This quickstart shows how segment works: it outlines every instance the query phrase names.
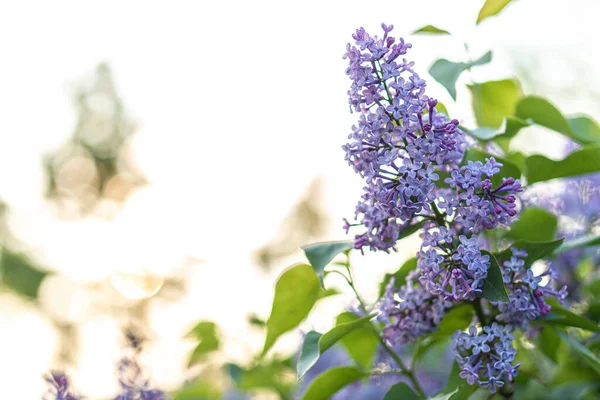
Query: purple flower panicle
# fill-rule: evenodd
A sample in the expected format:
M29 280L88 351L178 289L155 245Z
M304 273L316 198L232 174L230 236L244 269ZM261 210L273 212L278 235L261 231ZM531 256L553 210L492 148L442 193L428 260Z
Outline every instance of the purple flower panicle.
M551 296L557 298L561 304L567 295L567 290L565 285L558 291L552 288L556 275L554 271L549 267L541 274L536 276L533 271L525 265L524 258L528 256L524 250L513 248L511 258L503 263L501 267L504 282L509 294L509 301L497 303L500 313L496 316L497 320L526 330L529 325L529 321L548 314L552 308L543 300ZM548 277L548 282L542 286L543 277Z
M343 146L347 161L366 182L365 192L356 209L356 218L366 231L356 236L355 248L388 251L395 248L395 244L401 232L413 219L417 213L430 211L430 204L437 196L435 182L440 179L437 171L460 162L467 145L456 120L449 120L444 114L436 112L437 101L424 95L426 83L413 69L414 63L400 58L411 46L401 38L397 41L388 35L393 27L384 25L384 37L370 36L362 27L353 36L356 45L348 45L344 57L350 61L346 72L353 83L348 93L350 106L360 114L358 123L352 127L349 143Z
M453 336L454 341L453 348L456 360L461 368L460 377L465 378L470 385L476 384L489 389L491 393L496 393L497 389L504 386L506 380L512 381L517 374L520 364L512 364L517 350L511 345L514 338L511 325L502 326L495 322L491 325L483 327L482 331L478 332L477 328L473 325L469 327L469 332L457 331Z
M399 289L395 287L395 278L391 279L387 286L383 299L379 305L380 312L378 319L386 323L384 330L384 336L390 344L413 342L420 337L437 330L441 319L445 314L451 303L438 296L434 296L419 286L416 277L416 271L412 271L407 277L406 284Z
M529 321L547 314L551 308L545 301L550 295L564 301L567 289L553 290L554 273L550 268L538 276L525 265L526 251L514 249L510 260L503 260L501 267L509 298L507 302L479 301L491 263L490 255L482 250L483 231L509 224L520 208L516 197L524 190L519 180L501 174L502 164L492 157L477 161L463 159L468 144L458 122L437 111L437 101L426 94L426 83L414 69L414 63L403 57L412 46L402 39L389 36L394 26L382 24L383 36L372 36L360 27L353 36L354 44L348 44L344 57L349 63L346 73L352 82L348 95L351 109L359 114L344 147L346 162L365 180L364 193L355 210L355 224L344 219L344 230L361 226L364 231L355 236L354 248L390 252L406 230L414 232L417 223L422 230L422 245L417 255L417 269L409 274L404 285L399 290L391 279L379 304L379 320L385 323L383 336L390 344L409 343L435 331L449 308L462 301L477 302L484 316L488 313L491 323L475 320L467 333L459 331L454 334L454 354L462 370L460 374L470 385L477 384L494 392L513 380L520 364L514 364L513 329L529 329Z
M46 381L50 386L50 388L44 399L47 400L82 400L82 397L74 394L69 387L70 386L68 378L65 373L58 371L53 371L44 377Z
M441 227L434 231L426 230L424 234L425 239L421 249L417 256L417 263L420 273L419 281L432 295L441 296L446 300L450 300L456 303L462 300L474 300L481 292L480 288L485 278L490 264L490 257L482 254L476 237L468 238L463 235L459 235L459 244L455 247L452 240L456 235L455 230Z

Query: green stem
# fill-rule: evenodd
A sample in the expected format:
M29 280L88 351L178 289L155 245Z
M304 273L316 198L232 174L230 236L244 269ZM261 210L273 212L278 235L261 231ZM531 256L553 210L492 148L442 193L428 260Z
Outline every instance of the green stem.
M377 334L380 343L384 350L389 354L399 367L403 374L410 380L418 394L422 396L425 396L424 392L415 375L413 370L409 369L395 352L385 341L382 337L380 329L376 324L372 324ZM348 283L355 295L360 305L362 312L366 315L368 314L366 305L359 294L354 284L354 280L352 270L350 266L350 260L348 252L347 254L345 266L350 277L346 279Z
M351 281L349 278L341 272L337 270L329 270L326 272L331 273L336 273L343 277L349 285Z
M467 68L468 74L471 84L474 89L476 93L476 97L480 99L481 97L481 92L480 85L473 80L473 74L471 69L471 65L473 61L471 57L468 44L465 42L464 44L465 50L468 60ZM477 105L473 107L476 108L475 115L482 117L483 115L483 110L481 102L477 102Z
M345 265L344 265L348 273L349 277L349 278L346 279L348 284L352 290L355 296L359 303L361 310L364 314L364 315L368 315L366 304L362 299L357 290L354 284L354 278L351 267L350 266L350 258L349 253L346 253L346 261Z
M476 300L472 303L477 316L479 320L481 325L483 326L487 325L487 321L481 304L481 299Z
M404 375L409 378L409 379L420 396L426 396L416 377L413 370L409 369L403 362L400 358L388 344L384 340L378 332L378 334L380 343L384 349L392 358L397 364L400 368Z
M374 375L379 375L394 374L398 374L403 375L404 373L405 372L399 369L391 369L389 370L373 370L369 372L369 375L373 376Z
M439 210L435 202L431 202L430 205L435 215L436 219L436 220L440 226L444 226L446 225L444 215Z

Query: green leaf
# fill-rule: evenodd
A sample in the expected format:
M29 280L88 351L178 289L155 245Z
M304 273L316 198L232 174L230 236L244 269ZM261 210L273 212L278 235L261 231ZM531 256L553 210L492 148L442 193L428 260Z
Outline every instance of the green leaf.
M259 316L255 314L251 314L247 317L247 321L250 325L262 328L266 327L266 321L259 317Z
M456 362L454 362L451 369L446 387L433 397L430 397L429 400L466 400L477 390L477 386L471 386L463 379L459 376L461 369Z
M49 273L38 269L24 254L15 253L5 250L0 253L0 282L13 291L20 295L33 300L37 299L39 288L42 282Z
M492 301L500 301L505 302L509 300L504 284L501 271L497 261L494 255L482 249L481 254L490 256L490 265L487 276L483 281L482 292L481 296L486 299Z
M566 333L561 331L557 331L557 332L561 339L572 347L599 375L600 373L600 359L586 347L576 340L572 338Z
M597 122L590 117L585 115L577 115L566 118L555 106L545 99L535 96L528 96L522 98L517 105L516 110L516 115L524 120L530 120L540 125L563 134L581 144L595 144L600 143L600 127Z
M346 335L341 338L340 342L354 361L355 360L360 366L367 369L371 368L374 356L377 350L379 343L379 337L370 323L368 324L361 324ZM336 324L339 325L359 321L359 317L349 312L343 312L336 319Z
M532 125L528 122L512 116L508 116L504 118L504 123L505 127L503 131L496 128L483 127L472 130L468 132L472 136L482 141L487 141L494 140L505 152L509 151L510 140L523 128ZM517 164L522 171L526 170L524 161L522 164ZM512 158L506 157L510 160Z
M448 391L444 389L442 392L441 392L432 397L429 398L429 400L448 400L453 399L455 395L457 395L459 391L459 390L458 386L453 390Z
M174 400L216 400L221 399L222 395L221 391L211 385L205 381L195 381L191 383L186 385L175 394Z
M337 367L329 369L314 379L308 387L302 398L304 400L328 400L334 394L345 386L351 383L367 376L366 374L354 367L346 367Z
M471 136L482 141L487 141L491 140L496 137L502 135L502 132L498 132L497 128L484 127L474 128L476 129L465 130L463 126L461 129Z
M301 350L297 364L298 380L317 362L320 356L342 338L363 325L368 324L370 320L375 315L368 315L368 316L339 324L328 332L322 335L315 331L311 331L306 334Z
M470 305L464 304L466 305L455 306L446 313L440 322L438 331L432 334L432 336L437 337L451 336L453 334L458 330L464 330L470 325L473 319L474 310Z
M558 351L560 347L561 342L556 330L549 327L544 327L539 337L539 345L542 352L549 358L554 361L558 363Z
M456 82L462 73L464 71L472 67L482 65L490 62L492 58L492 52L490 50L477 60L468 63L458 62L458 63L443 59L436 60L429 70L430 75L437 81L445 87L454 100L456 100Z
M191 366L204 359L207 354L219 349L220 343L217 333L217 328L214 322L202 321L195 326L187 335L187 337L192 337L200 341L191 354L188 362L188 366Z
M437 112L442 113L444 113L447 117L448 115L448 111L446 107L442 102L438 101L438 102L435 108Z
M588 234L590 235L579 236L581 237L565 240L564 242L560 247L555 250L555 254L559 254L565 252L575 249L585 247L589 247L596 246L600 245L600 235Z
M522 128L527 127L531 125L528 121L512 116L508 116L506 119L506 124L505 131L503 135L510 138L514 137Z
M290 360L273 359L267 362L254 365L246 369L239 367L235 368L236 379L234 381L239 389L245 390L258 389L269 389L278 393L280 398L290 398L291 392L295 385L295 381L293 371L290 365Z
M525 258L525 266L529 266L534 262L545 257L552 255L555 250L560 247L563 242L564 238L563 238L552 241L546 242L530 242L522 240L517 241L507 248L496 254L497 259L504 261L509 260L512 255L511 247L512 248L524 249L529 255Z
M312 244L302 248L310 264L316 273L321 284L323 287L323 281L324 269L336 256L342 252L353 249L354 241L340 241L338 242L327 242Z
M527 158L523 153L519 152L511 152L507 154L506 153L505 158L513 163L522 171L526 171L526 158Z
M581 149L572 153L562 160L558 161L554 161L543 156L539 155L533 155L527 158L527 179L529 184L559 178L586 174L600 171L600 144L596 144L585 146Z
M564 308L556 302L552 302L549 299L548 301L552 307L551 312L546 316L538 318L537 320L549 325L558 325L575 327L591 331L600 332L600 326L595 322L574 313Z
M496 15L504 9L512 0L486 0L479 13L477 19L476 24L478 24L487 18Z
M386 273L383 280L380 284L379 297L380 297L384 294L386 286L387 286L391 278L394 277L395 278L395 282L394 286L399 289L405 282L407 276L412 270L416 269L417 265L417 261L416 256L408 260L401 266L399 270L392 274Z
M332 288L325 289L321 288L319 296L319 300L324 298L336 295L341 294L341 293L338 289Z
M488 51L478 59L474 61L469 62L468 64L469 68L474 66L478 66L486 64L491 62L492 58L492 52Z
M413 353L411 365L414 370L417 363L430 349L436 345L446 345L441 335L435 336L435 333L426 337L422 340L417 342L417 346L415 352Z
M516 106L516 116L524 120L531 120L537 124L558 132L570 137L572 136L572 132L568 122L560 111L552 104L545 99L537 96L528 96L521 98Z
M426 34L442 34L442 35L446 34L450 35L450 32L447 31L436 27L432 25L426 25L414 31L413 34L423 33Z
M317 300L321 289L317 276L310 265L304 264L299 264L285 271L279 279L275 287L275 293L271 313L267 323L267 335L262 354L263 357L282 334L298 326L302 320L304 320Z
M459 64L445 59L439 59L430 67L429 71L430 75L437 81L445 87L453 99L456 100L456 82L463 71L467 69L468 64L460 62Z
M469 130L466 129L462 126L458 126L464 131L471 136L481 141L487 142L492 140L503 149L505 153L509 152L509 148L510 140L524 127L530 126L532 124L514 117L508 116L504 118L504 129L487 127L481 127ZM523 161L522 165L517 163L519 168L523 171L525 170L525 165ZM512 161L510 157L505 156L505 158Z
M573 138L580 143L585 144L600 143L600 127L597 122L590 117L585 115L580 115L576 116L571 116L566 118L573 134Z
M239 386L242 377L244 373L244 369L236 364L232 363L228 363L224 365L228 376L232 379L236 386Z
M472 95L472 105L478 125L484 127L489 127L496 128L500 127L505 117L513 114L518 100L523 95L522 90L518 81L511 79L504 79L506 80L492 81L468 85Z
M544 399L551 400L562 400L566 399L573 400L580 400L593 398L587 396L590 392L598 386L598 382L588 381L581 382L570 382L562 384L553 389Z
M404 382L400 382L392 386L386 394L382 400L418 400L423 398L418 395Z
M311 330L306 334L301 348L297 365L297 374L299 379L317 362L321 354L326 350L319 343L323 335L318 332Z
M506 238L517 240L522 240L536 242L550 241L555 238L558 225L558 220L554 215L542 208L528 207L522 211L517 220L506 234Z

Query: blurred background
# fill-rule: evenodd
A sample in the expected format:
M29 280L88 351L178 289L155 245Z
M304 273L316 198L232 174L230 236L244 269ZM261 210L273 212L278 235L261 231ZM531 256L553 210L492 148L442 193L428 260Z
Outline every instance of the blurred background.
M525 93L545 96L566 114L583 112L600 119L600 57L594 39L600 3L593 0L520 0L475 28L474 23L482 1L392 1L370 2L168 2L0 2L1 65L0 72L0 377L0 398L39 399L46 388L41 375L50 368L66 368L80 392L92 399L106 399L116 394L115 363L119 358L124 327L133 325L150 339L143 361L154 383L164 390L175 390L193 375L212 373L210 363L200 366L201 371L186 368L193 344L183 338L197 320L213 320L220 328L223 344L216 360L248 361L262 346L262 331L250 322L268 317L276 277L290 264L303 259L299 246L319 240L345 239L341 218L352 217L363 183L345 163L341 147L356 117L350 114L346 96L349 85L342 56L354 30L361 25L374 33L382 22L395 25L395 34L414 44L408 56L429 84L428 93L445 103L451 115L467 127L474 125L469 92L461 82L518 77ZM359 290L373 300L380 278L415 253L416 241L411 240L392 257L370 254L355 259ZM495 54L491 65L460 77L457 103L426 72L439 56L456 62L478 57L489 49ZM515 143L523 152L557 157L564 151L558 133L546 132L555 141L535 141L537 126L523 129ZM320 330L350 303L350 293L319 301L318 310L303 326ZM451 31L455 36L410 36L411 32L428 23ZM291 350L302 338L289 333L276 347Z

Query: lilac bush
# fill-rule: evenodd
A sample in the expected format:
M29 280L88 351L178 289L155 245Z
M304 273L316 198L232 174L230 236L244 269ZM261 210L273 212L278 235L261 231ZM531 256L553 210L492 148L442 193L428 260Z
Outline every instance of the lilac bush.
M596 266L598 262L600 195L600 125L589 117L567 117L542 97L522 95L517 80L473 82L470 86L477 127L468 128L450 117L412 61L406 57L413 45L393 36L393 25L381 24L382 33L374 35L359 27L343 55L350 83L348 102L357 119L343 148L346 163L363 179L364 189L356 207L353 221L343 220L346 233L353 231L352 240L311 244L303 248L307 261L286 269L277 280L271 313L266 321L253 314L252 327L266 331L263 349L244 365L228 362L222 368L230 389L223 394L208 391L201 380L192 381L173 397L234 398L251 398L258 391L268 390L281 399L412 399L523 398L598 398L600 394L600 300L600 278ZM419 234L420 246L398 271L385 274L377 297L366 301L358 291L352 264L354 254L397 251L405 237ZM335 276L344 280L356 300L337 316L334 327L321 334L305 324L299 351L286 355L272 350L279 337L302 324L317 302L339 293L336 288L326 287ZM525 155L510 145L518 130L536 123L570 138L572 148L558 161L539 154ZM140 346L134 339L118 367L122 393L114 400L163 400L167 395L151 386L137 360ZM490 51L477 60L458 62L438 59L428 71L456 100L456 81L463 72L490 62ZM220 347L216 324L202 320L190 332L199 342L190 356L189 366L203 362ZM49 376L52 400L75 400L65 376L58 373ZM447 32L428 25L416 32L441 33ZM496 13L483 6L478 22ZM568 183L560 191L547 189L559 180ZM517 94L506 92L505 86L518 87Z
M376 315L376 323L371 325L380 349L394 361L382 370L376 368L371 374L387 373L403 375L406 380L391 387L387 395L402 397L411 391L420 398L432 393L419 382L416 365L429 347L448 339L455 363L447 387L439 393L451 399L458 391L465 398L477 390L512 399L518 385L516 377L527 383L532 375L526 362L526 377L519 374L523 364L519 353L530 350L517 345L519 338L535 342L545 355L555 361L556 351L547 342L561 340L564 326L600 331L597 324L565 309L568 291L559 276L560 268L549 260L579 249L600 244L596 237L568 241L555 235L556 218L533 207L528 192L523 202L520 198L527 189L521 180L537 182L580 173L589 169L582 160L589 155L577 153L563 171L549 164L557 162L539 157L512 156L505 144L490 145L489 131L465 130L458 121L438 110L439 102L428 95L426 81L416 72L415 63L404 58L412 46L403 39L392 37L393 26L382 24L383 34L372 35L362 28L357 30L343 57L349 63L345 73L350 77L349 104L358 117L343 148L346 161L364 181L364 192L355 210L355 222L344 220L345 231L358 230L353 241L307 246L304 250L315 272L322 274L326 265L339 253L345 253L346 261L337 261L328 271L344 277L356 296L362 318L340 325L324 335L313 332L305 340L298 364L298 375L303 375L316 361L311 351L320 350L323 342L312 343L315 337L324 339L348 330L362 330L366 319ZM371 305L363 300L356 289L349 256L351 249L389 252L397 250L399 240L420 231L421 246L414 259L395 273L386 275L379 301ZM304 398L315 397L324 380L336 381L338 373L362 375L360 371L333 367L320 373ZM520 118L533 118L523 113L506 117L514 130L531 123ZM454 64L440 59L429 72L450 90L449 84L436 66ZM491 56L452 66L465 69L488 62ZM409 361L398 354L397 346L415 349ZM520 101L528 104L517 111L538 105L539 99L525 97ZM484 151L489 148L500 149L492 155ZM580 151L597 151L583 146ZM547 166L537 169L538 162Z
M378 320L387 324L383 330L384 337L391 343L410 343L424 335L435 331L446 311L452 304L440 296L433 295L419 285L413 271L407 279L407 283L399 289L395 287L395 279L392 278L386 288L385 295L379 306L381 312L378 316Z
M486 229L494 229L500 224L508 224L516 214L516 194L523 190L518 179L512 177L504 178L500 184L494 185L491 180L504 166L492 157L460 166L467 142L457 122L436 111L437 101L425 95L426 82L412 69L414 63L406 60L396 63L399 56L404 55L411 46L401 38L397 40L389 35L393 27L383 24L384 37L371 36L361 28L353 35L355 46L348 44L346 56L350 65L346 72L352 81L349 102L360 115L358 125L353 126L350 142L344 148L348 162L366 181L365 194L357 207L358 225L367 231L355 237L355 248L387 251L395 248L401 232L418 218L425 221L422 248L417 255L418 275L410 274L405 285L396 290L394 279L390 280L379 308L381 312L379 319L385 322L384 336L389 343L409 342L436 330L447 308L462 301L475 301L481 297L483 283L490 267L490 255L483 254L477 234ZM514 297L518 296L523 281L531 283L534 304L543 303L541 313L547 314L546 306L538 292L542 292L527 273L523 276L511 272L504 275L515 288ZM503 384L502 375L489 373L486 380L468 380L489 387L492 393ZM461 341L462 350L474 347L474 354L491 352L486 339L479 341ZM499 329L496 321L491 329L494 333L504 332L499 343L503 344L510 337L511 324ZM522 314L505 310L500 321L511 320ZM457 350L457 361L467 370L466 361ZM438 172L449 175L441 186ZM516 310L522 310L522 305L515 303ZM462 339L463 335L456 335L456 340Z

